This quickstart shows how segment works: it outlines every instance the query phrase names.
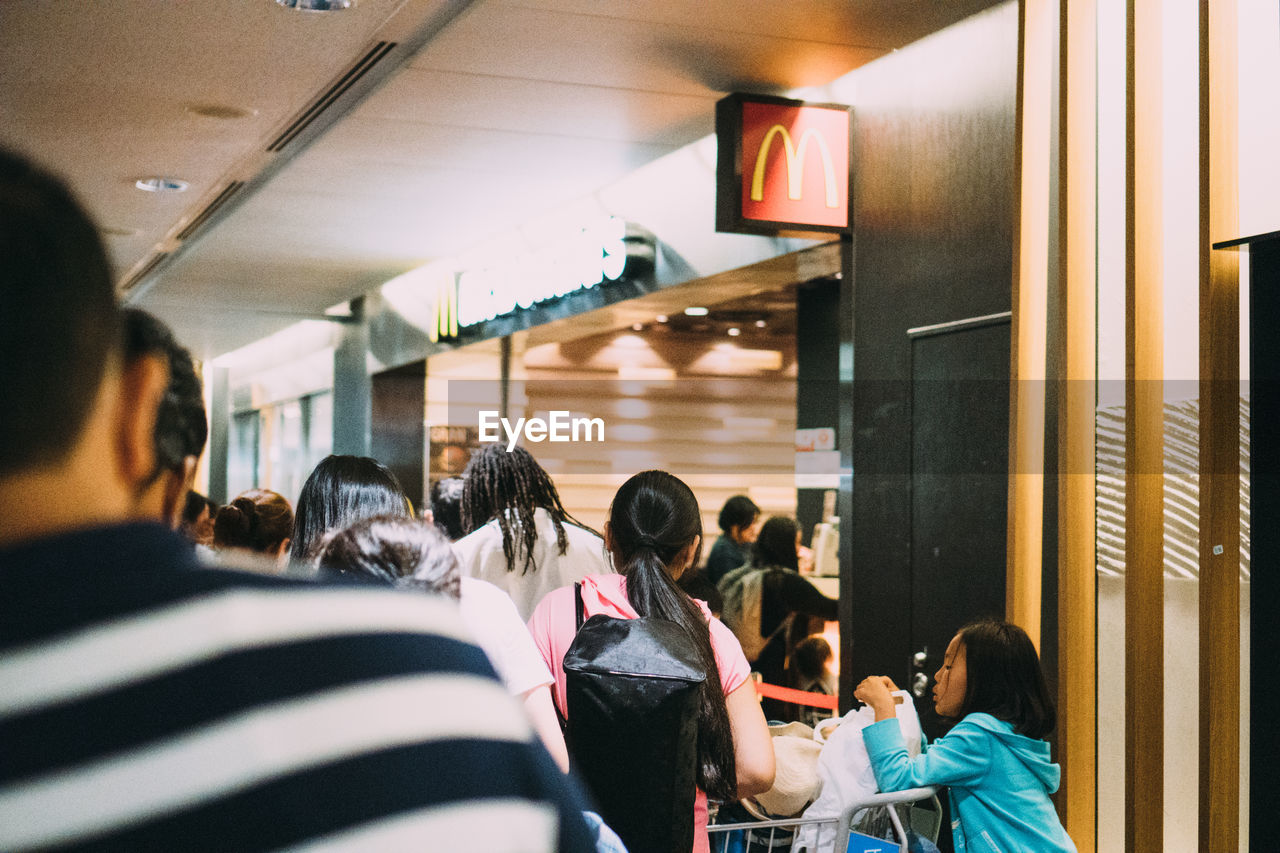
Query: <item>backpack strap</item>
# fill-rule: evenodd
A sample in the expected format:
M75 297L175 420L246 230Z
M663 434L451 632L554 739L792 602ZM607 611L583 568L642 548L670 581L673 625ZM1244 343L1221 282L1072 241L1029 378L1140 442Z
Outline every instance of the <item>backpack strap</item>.
M574 583L575 598L576 629L580 630L584 622L584 605L582 595L581 582Z

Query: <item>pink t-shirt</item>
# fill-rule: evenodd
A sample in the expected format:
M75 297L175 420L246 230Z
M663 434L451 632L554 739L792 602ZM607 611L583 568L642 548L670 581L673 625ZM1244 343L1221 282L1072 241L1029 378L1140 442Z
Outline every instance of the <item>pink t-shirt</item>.
M528 626L536 644L555 680L553 687L555 701L561 713L567 716L563 659L576 634L575 599L573 585L555 589L542 598L530 618ZM736 638L731 631L712 615L705 602L695 599L709 621L710 636L723 691L726 696L745 682L750 674L750 667ZM624 576L615 574L585 576L581 584L585 619L601 613L617 618L638 618L638 614L627 599ZM695 832L693 853L709 853L709 843L706 829L708 818L706 794L698 789L694 809Z

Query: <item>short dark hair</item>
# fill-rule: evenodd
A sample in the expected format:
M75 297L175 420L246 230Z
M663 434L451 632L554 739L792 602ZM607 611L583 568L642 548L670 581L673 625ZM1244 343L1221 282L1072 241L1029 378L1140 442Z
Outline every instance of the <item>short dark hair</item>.
M792 653L792 665L798 675L803 679L810 681L816 681L822 677L827 663L834 658L833 652L827 640L820 635L810 635L796 645Z
M760 566L779 566L798 571L798 554L796 546L796 538L799 528L795 520L786 516L773 516L762 526L754 546L755 563Z
M744 495L735 495L727 500L719 513L718 522L719 527L727 534L733 527L743 528L751 526L760 513L759 507L748 497Z
M184 525L193 525L198 521L202 513L207 509L210 517L216 516L219 505L204 495L194 490L189 490L184 503L181 520Z
M959 631L960 644L965 650L966 690L958 718L973 713L986 713L1011 724L1017 733L1037 739L1048 735L1056 727L1056 707L1050 695L1035 647L1026 632L1017 625L1001 620L985 620L969 624Z
M111 354L118 349L119 315L107 256L99 234L89 216L61 182L20 157L0 149L0 400L0 476L62 461L79 438L95 402Z
M457 558L443 533L424 521L397 515L386 515L362 519L328 538L319 555L321 570L359 577L405 588L417 589L458 599L460 595L460 576Z
M410 516L408 501L398 480L388 468L372 458L349 455L330 455L319 463L305 482L296 504L293 537L290 550L291 558L304 562L315 556L325 534L332 530L346 527L360 519L381 515Z
M208 425L201 380L190 352L178 343L169 327L153 315L140 309L128 307L123 310L124 338L124 356L127 363L146 355L158 356L165 360L169 373L169 381L157 412L155 431L155 444L157 456L157 471L181 470L185 457L200 457L208 438Z
M287 499L274 491L262 489L251 489L236 497L232 502L218 510L213 527L213 546L219 548L242 548L261 553L271 553L277 551L283 541L292 535L294 518L292 509Z
M465 482L460 478L446 478L436 481L432 486L430 492L430 503L434 525L452 541L456 541L465 535L462 524L462 498Z

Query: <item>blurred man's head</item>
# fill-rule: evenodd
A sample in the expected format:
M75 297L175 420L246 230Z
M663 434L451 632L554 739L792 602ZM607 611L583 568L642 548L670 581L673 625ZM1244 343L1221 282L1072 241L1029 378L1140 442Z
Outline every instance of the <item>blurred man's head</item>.
M139 515L155 519L176 528L180 522L183 503L208 436L208 427L202 393L202 384L190 353L178 344L169 328L151 314L136 308L125 308L124 313L124 361L129 366L145 356L160 358L167 366L168 384L157 413L154 435L156 461L154 470L143 483L139 496Z
M105 251L93 223L62 183L20 158L0 150L0 512L6 517L0 544L133 516L139 487L155 468L154 429L157 406L167 383L167 367L157 358L144 358L126 368L120 361L120 321Z

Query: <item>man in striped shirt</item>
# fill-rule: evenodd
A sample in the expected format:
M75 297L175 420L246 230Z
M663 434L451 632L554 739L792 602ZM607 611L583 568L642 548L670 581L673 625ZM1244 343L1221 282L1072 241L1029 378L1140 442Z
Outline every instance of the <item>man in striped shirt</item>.
M192 550L163 526L143 521L140 497L156 464L153 434L158 404L169 377L163 360L145 357L124 364L119 353L119 321L105 255L94 227L64 188L20 159L0 152L0 850L368 850L585 851L594 849L577 789L559 773L447 603L369 589L327 587L197 568Z

